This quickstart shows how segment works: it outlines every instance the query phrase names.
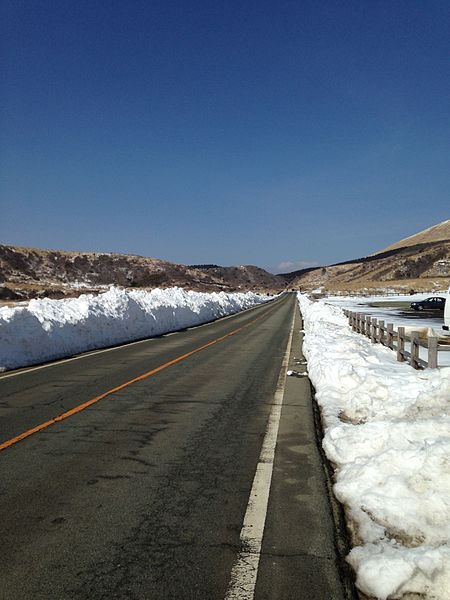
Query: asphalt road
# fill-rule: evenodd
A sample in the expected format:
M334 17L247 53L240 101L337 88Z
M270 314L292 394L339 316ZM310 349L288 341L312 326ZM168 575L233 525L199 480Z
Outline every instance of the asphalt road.
M264 306L204 326L38 369L0 376L0 444L12 439L14 443L0 451L1 489L0 599L4 600L41 599L224 599L229 584L230 574L240 548L240 533L295 310L295 295L287 295ZM273 561L262 561L255 598L343 598L325 487L319 458L314 476L304 463L297 475L297 486L315 477L322 512L316 515L319 524L303 523L302 532L319 527L323 557L313 543L310 558L307 550L294 554L297 563L304 553L307 560L302 568L317 584L315 596L303 596L302 585L291 573L287 584L282 584L283 569L273 572ZM282 472L275 479L267 525L272 546L279 530L291 530L285 504L277 511L276 493L284 498ZM105 397L86 408L22 439L20 435L125 383L183 356L180 360ZM312 448L316 443L309 423Z

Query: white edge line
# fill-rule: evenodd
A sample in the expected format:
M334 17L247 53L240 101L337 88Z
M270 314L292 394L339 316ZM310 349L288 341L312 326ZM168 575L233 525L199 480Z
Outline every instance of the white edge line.
M226 595L224 600L253 600L257 577L268 505L278 432L284 394L287 368L291 350L295 316L295 305L291 328L287 346L280 372L274 397L274 401L269 417L265 435L240 535L241 549L231 572L230 581Z
M201 327L205 327L213 324L256 309L260 307L268 304L277 298L273 299L241 311L221 317L209 322L192 326L176 331L158 334L144 339L122 343L113 347L84 352L79 355L60 359L44 364L29 368L23 368L10 373L0 371L0 381L5 379L22 375L45 368L56 367L69 362L86 358L94 355L113 351L130 346L144 343L155 340L162 336L167 337L188 330L196 329Z

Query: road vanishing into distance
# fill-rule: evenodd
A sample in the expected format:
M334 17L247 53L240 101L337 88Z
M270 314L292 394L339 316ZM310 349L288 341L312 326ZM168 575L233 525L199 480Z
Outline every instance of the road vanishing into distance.
M286 294L276 300L207 325L34 368L0 375L0 443L1 487L0 600L125 599L154 600L173 599L316 599L330 600L350 597L336 549L336 531L321 456L317 446L308 378L285 377L286 368L298 363L301 328L295 294Z

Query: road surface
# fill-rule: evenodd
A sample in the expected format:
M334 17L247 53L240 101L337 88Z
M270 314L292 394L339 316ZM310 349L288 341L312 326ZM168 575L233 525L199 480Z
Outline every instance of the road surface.
M32 369L3 374L0 378L0 431L1 497L0 596L1 600L80 599L222 599L226 597L266 599L333 599L348 598L335 549L335 534L320 456L316 447L308 379L288 380L280 422L269 501L255 586L248 593L230 576L243 551L242 528L270 414L284 385L286 359L292 364L299 351L298 317L294 293L259 307L197 328ZM294 335L292 352L286 354L292 330Z

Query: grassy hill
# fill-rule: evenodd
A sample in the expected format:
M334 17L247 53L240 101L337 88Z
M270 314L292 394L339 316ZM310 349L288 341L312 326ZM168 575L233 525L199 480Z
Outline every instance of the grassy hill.
M322 287L324 292L373 293L389 290L407 292L411 290L422 291L442 290L450 286L450 219L397 242L384 249L368 256L340 263L284 274L283 276L291 288L307 291Z

